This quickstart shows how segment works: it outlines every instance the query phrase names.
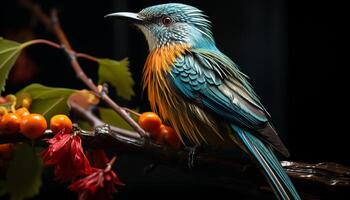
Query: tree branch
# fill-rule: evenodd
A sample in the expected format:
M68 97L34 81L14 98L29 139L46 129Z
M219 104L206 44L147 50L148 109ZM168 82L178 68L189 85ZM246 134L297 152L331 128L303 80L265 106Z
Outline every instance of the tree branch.
M229 170L234 177L256 178L260 176L260 173L256 173L254 165L248 157L239 149L226 150L222 149L205 148L198 150L194 155L193 148L186 147L175 150L163 145L160 145L141 137L135 132L108 125L103 122L90 111L83 108L72 102L70 104L72 112L86 120L94 126L94 131L81 131L81 136L84 144L87 148L110 149L117 153L125 153L136 152L144 155L154 160L158 163L180 168L184 170L198 171L209 171L213 169L216 171ZM346 187L350 186L350 168L346 166L334 163L329 163L325 162L315 164L291 161L281 161L282 166L285 168L289 176L295 179L301 180L303 182L315 182L332 187ZM31 142L20 134L13 134L9 135L3 134L0 137L0 143L27 142ZM45 145L41 140L45 138L50 138L54 136L51 131L47 130L43 136L37 140L37 145ZM189 167L189 158L193 157L193 165Z
M215 177L221 177L228 179L237 184L245 184L248 182L258 188L267 190L270 192L266 183L259 172L249 158L239 149L224 150L224 149L203 148L194 153L193 148L184 147L175 150L163 145L157 144L141 136L135 132L108 125L103 122L90 111L83 108L74 102L70 102L71 111L86 120L94 126L94 131L89 131L81 130L80 134L85 148L111 150L115 153L135 153L140 154L152 160L157 164L165 165L191 173L205 175L215 173ZM336 188L341 189L350 187L350 168L341 164L323 162L315 164L290 161L281 161L282 165L288 174L294 181L298 189L308 198L314 198L322 191L334 191ZM4 134L0 135L0 144L6 143L23 142L32 142L19 133L8 135ZM35 145L46 146L46 143L41 139L51 138L55 135L48 129L42 137L37 139ZM311 189L306 186L313 185Z

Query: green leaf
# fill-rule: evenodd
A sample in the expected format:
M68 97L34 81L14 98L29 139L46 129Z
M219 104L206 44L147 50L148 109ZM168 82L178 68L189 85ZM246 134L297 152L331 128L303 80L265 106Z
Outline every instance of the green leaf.
M108 59L97 59L97 60L99 64L98 74L99 78L99 83L108 82L114 87L116 88L117 94L119 96L127 100L130 100L133 95L135 94L133 89L134 81L128 67L129 63L127 58L124 59L120 61L119 61Z
M69 114L69 108L67 104L67 100L70 95L77 90L64 88L47 87L40 84L32 84L19 91L15 96L20 96L24 92L29 94L32 98L32 104L30 108L30 112L35 113L39 113L43 115L48 121L53 115L60 114Z
M40 158L38 157L36 149L32 147L25 143L24 144L18 145L15 150L13 159L10 163L6 175L6 180L4 183L4 187L7 193L9 193L11 200L20 200L32 197L38 194L42 183L41 179L42 171L42 163Z
M102 121L108 124L121 128L129 130L133 130L133 128L121 117L113 110L112 109L99 107L99 111L100 115Z
M0 37L0 94L4 89L6 80L12 67L13 67L21 51L21 44L13 41L2 39L4 38Z

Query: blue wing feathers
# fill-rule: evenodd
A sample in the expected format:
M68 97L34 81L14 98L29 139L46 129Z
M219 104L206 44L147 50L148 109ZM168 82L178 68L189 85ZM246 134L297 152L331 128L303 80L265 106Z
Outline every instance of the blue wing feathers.
M281 199L300 199L292 183L280 164L278 160L274 155L272 150L270 144L284 155L288 155L288 151L280 140L269 121L267 113L257 97L243 74L234 66L224 66L233 64L227 57L223 57L224 61L220 60L215 60L218 53L207 53L208 58L201 58L202 53L200 49L195 52L189 53L184 55L176 61L168 77L169 81L180 94L221 118L231 124L233 132L236 136L246 148L251 156L258 162L272 187ZM226 76L236 78L230 83L225 82L225 73L230 73ZM260 137L253 135L258 133ZM221 67L223 69L216 69ZM222 88L224 86L226 90ZM243 95L249 95L248 97Z
M199 96L202 100L204 105L210 107L212 112L222 116L226 119L243 125L249 128L256 129L263 127L268 120L265 116L256 114L239 102L234 103L232 99L221 92L218 88L223 83L221 78L212 70L205 70L198 62L194 60L193 56L189 55L180 59L180 61L175 63L175 66L172 71L171 81L175 87L183 93L189 99L197 101ZM190 65L195 65L195 67L189 68ZM202 71L195 71L196 68Z
M250 87L249 84L241 74L234 64L228 57L223 56L223 61L218 58L221 53L205 51L196 49L192 52L188 52L184 55L179 57L175 62L168 76L169 83L181 94L191 101L196 103L200 106L229 122L255 131L255 133L261 134L266 140L272 144L274 148L284 155L288 157L288 151L280 140L269 121L269 116ZM220 76L219 72L229 73L224 77ZM211 62L210 66L206 65ZM218 68L224 68L219 70Z

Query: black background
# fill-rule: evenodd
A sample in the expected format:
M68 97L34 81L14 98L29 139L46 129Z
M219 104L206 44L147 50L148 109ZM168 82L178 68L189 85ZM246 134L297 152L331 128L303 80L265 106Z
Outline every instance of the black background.
M217 45L224 53L234 60L251 79L253 86L272 116L279 133L286 143L292 155L291 159L312 162L329 161L350 164L348 141L348 111L347 98L348 86L346 77L348 64L343 55L349 51L343 47L347 38L344 33L348 23L342 10L344 6L334 1L306 1L260 0L210 1L190 1L173 1L193 5L205 11L213 23L213 30ZM75 50L88 53L100 57L120 58L129 57L132 72L137 83L135 89L138 95L130 102L121 102L128 106L140 106L144 111L148 109L146 95L141 96L140 83L141 73L148 49L141 33L124 23L102 17L106 14L118 11L131 11L136 12L147 6L171 1L138 0L92 1L74 0L76 1L37 1L47 10L53 6L59 9L62 24ZM230 192L222 189L215 189L189 175L185 175L172 169L162 168L149 175L143 175L142 168L151 161L135 155L121 155L118 164L119 174L128 185L121 195L122 199L132 198L141 193L147 197L157 195L154 191L168 191L157 197L176 198L188 192L195 194L203 193L207 196L219 197ZM85 87L75 77L62 53L45 47L31 47L30 54L42 71L30 82L39 82L46 85L55 86L81 88ZM17 5L16 1L4 1L0 7L0 35L4 35L10 30L15 30L32 23L28 13ZM71 194L53 182L48 172L45 180L46 186L42 190L41 198L52 192L61 194L71 198ZM38 38L55 39L39 24L34 30ZM93 78L97 67L87 62L81 62L84 67ZM24 86L9 84L6 91L13 92ZM142 188L150 188L152 192L144 192Z

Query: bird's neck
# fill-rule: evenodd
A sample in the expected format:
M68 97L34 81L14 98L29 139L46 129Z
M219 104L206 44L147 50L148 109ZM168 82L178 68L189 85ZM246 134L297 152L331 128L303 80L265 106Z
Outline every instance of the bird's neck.
M157 39L152 33L149 29L142 25L136 25L143 33L145 37L148 44L148 46L150 51L154 50L157 46L158 41L157 40Z
M187 51L190 49L190 45L186 44L169 44L171 45L167 45L151 50L147 58L146 62L144 66L144 74L143 72L144 78L144 85L146 85L147 86L149 82L153 81L152 78L160 76L164 76L165 73L169 72L171 67L177 58L182 55Z
M143 87L144 91L147 87L147 91L150 103L153 110L156 108L157 101L160 99L155 97L162 95L161 93L165 94L168 88L168 84L166 80L165 75L170 72L172 66L176 60L192 47L186 44L173 44L171 45L167 45L159 48L155 48L151 50L147 58L146 62L144 66L143 79Z

